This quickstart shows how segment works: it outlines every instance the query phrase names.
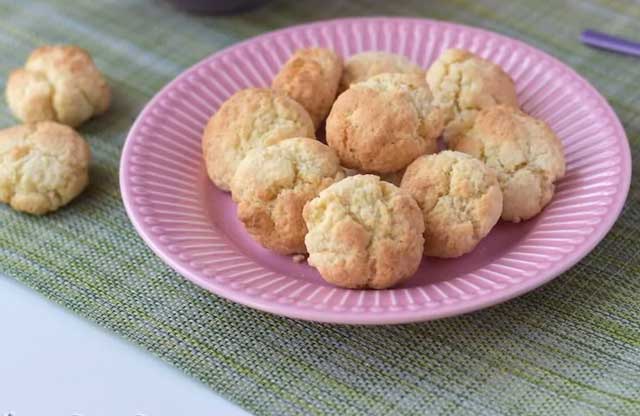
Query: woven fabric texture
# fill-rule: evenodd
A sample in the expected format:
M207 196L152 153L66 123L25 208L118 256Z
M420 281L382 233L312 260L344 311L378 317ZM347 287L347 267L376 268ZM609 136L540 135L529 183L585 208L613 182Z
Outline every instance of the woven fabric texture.
M638 171L634 170L630 194L619 221L595 250L576 266L540 289L512 301L470 315L420 324L379 327L323 325L281 318L230 303L191 284L163 264L139 238L125 214L118 187L118 163L123 140L138 113L155 92L185 68L221 48L266 31L308 21L358 15L396 15L435 18L487 28L528 42L568 63L597 87L615 108L628 134L635 166L640 162L640 60L580 46L578 35L584 28L597 28L639 40L640 7L635 1L577 0L534 2L523 0L384 1L270 1L261 7L231 16L196 16L179 12L163 1L0 0L0 86L3 90L10 69L20 66L33 48L46 43L76 43L89 50L113 87L113 109L79 128L94 150L90 188L73 203L55 214L40 218L20 214L0 206L0 274L19 280L55 302L125 338L209 385L213 390L258 415L408 415L412 414L475 415L523 414L532 415L639 415L640 409L640 191ZM3 101L0 105L0 127L16 124Z

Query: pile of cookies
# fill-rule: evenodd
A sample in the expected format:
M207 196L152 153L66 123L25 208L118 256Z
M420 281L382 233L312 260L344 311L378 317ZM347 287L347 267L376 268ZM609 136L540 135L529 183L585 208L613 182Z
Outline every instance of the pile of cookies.
M537 215L554 195L554 182L564 175L565 165L561 142L546 124L520 111L514 82L498 65L462 49L445 50L427 71L401 56L380 52L363 52L344 61L334 52L323 47L297 50L274 77L271 88L249 88L236 93L212 116L203 133L203 153L209 178L221 189L230 192L238 207L237 214L249 233L261 245L278 253L297 257L308 252L308 261L328 282L346 288L388 288L408 278L417 270L423 255L450 258L470 252L491 230L499 220L519 222ZM325 120L326 145L315 137Z
M24 67L13 71L8 78L5 91L8 105L14 116L26 123L0 130L0 201L8 204L16 210L38 215L54 211L68 203L85 189L89 181L90 148L84 138L73 129L93 116L104 113L109 107L111 94L108 84L88 53L77 46L63 45L37 47L29 57Z

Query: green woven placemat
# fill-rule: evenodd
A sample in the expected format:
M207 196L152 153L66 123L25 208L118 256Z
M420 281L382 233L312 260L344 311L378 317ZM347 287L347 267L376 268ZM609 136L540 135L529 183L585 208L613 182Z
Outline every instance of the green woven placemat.
M393 1L272 1L259 9L229 17L195 17L180 13L160 1L0 0L0 87L10 69L23 63L31 49L44 43L76 43L88 49L108 77L115 93L111 112L81 127L94 152L90 187L75 203L43 219L19 214L0 207L0 272L20 281L54 301L146 349L197 378L228 399L259 415L312 414L425 414L468 415L517 414L640 415L640 190L636 170L626 207L612 231L586 259L548 285L514 301L466 316L421 324L381 327L352 327L315 324L276 317L227 302L187 282L156 258L134 231L125 214L118 189L118 161L125 134L146 101L180 71L222 47L272 29L306 21L353 15L406 15L451 20L494 30L523 40L560 58L583 74L609 99L625 126L636 164L640 151L640 60L585 48L576 39L585 27L601 28L622 35L639 37L640 6L633 2L591 1ZM15 123L3 102L0 109L0 127Z

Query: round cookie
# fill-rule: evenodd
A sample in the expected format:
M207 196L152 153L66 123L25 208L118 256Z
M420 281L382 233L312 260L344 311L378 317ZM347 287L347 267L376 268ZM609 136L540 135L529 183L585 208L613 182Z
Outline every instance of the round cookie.
M272 88L282 91L302 105L310 115L316 129L326 117L335 99L343 67L341 58L331 50L323 48L298 49L279 71L272 83Z
M528 219L538 214L551 199L554 192L554 182L565 174L565 162L561 142L547 124L511 107L496 106L478 113L472 128L457 141L455 149L469 154L483 161L497 172L504 199L503 206L502 219L515 222Z
M402 179L401 187L414 197L422 211L425 225L424 237L425 241L424 255L448 258L460 256L473 250L480 240L486 236L501 217L503 199L496 173L480 161L464 153L452 151L445 151L437 154L422 156L409 165Z
M16 210L39 215L54 211L68 203L86 187L89 181L88 169L91 156L89 146L83 138L70 127L53 122L44 122L24 124L0 130L0 201L8 204Z
M25 122L33 122L50 120L73 126L77 126L93 116L103 113L109 108L111 92L105 79L94 63L88 52L81 48L71 45L56 45L37 48L29 57L24 67L11 72L6 86L6 97L10 109L17 118Z
M238 92L231 96L210 119L204 131L202 141L204 158L209 178L220 188L228 191L235 171L248 152L255 148L267 146L288 138L299 137L315 138L315 130L310 116L301 105L281 92L262 88L250 88Z
M437 151L437 138L441 133L444 123L444 113L440 108L433 105L433 98L429 88L422 76L415 74L386 73L378 75L360 83L354 84L336 100L327 119L326 130L327 143L336 150L344 166L362 171L383 174L400 171L419 156Z
M303 216L309 231L305 239L309 254L308 263L317 268L325 280L335 285L346 288L365 288L382 289L390 287L408 278L417 270L422 257L424 242L423 236L424 226L421 212L415 200L406 192L374 175L356 175L344 179L325 189L305 206Z
M473 123L473 119L478 111L501 103L518 109L518 102L514 82L499 66L468 51L457 49L448 49L440 56L427 71L426 79L434 95L437 104L448 109L447 122L443 135L445 142L453 144L457 136L464 133Z
M344 172L334 151L317 140L305 138L295 138L285 140L270 146L252 150L239 165L231 184L232 197L238 205L237 215L253 238L265 247L282 254L306 253L304 238L307 232L302 216L303 207L310 200L317 196L320 191L344 177Z
M424 76L424 70L404 56L385 52L370 51L353 55L345 61L344 68L340 82L340 91L346 90L354 83L364 81L376 75L384 73L410 73Z

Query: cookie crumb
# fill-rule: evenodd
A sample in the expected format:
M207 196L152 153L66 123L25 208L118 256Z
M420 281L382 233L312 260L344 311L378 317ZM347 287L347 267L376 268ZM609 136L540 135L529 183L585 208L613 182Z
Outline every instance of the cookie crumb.
M299 263L297 264L304 262L306 259L305 255L301 254L296 254L292 256L292 259L294 263Z

